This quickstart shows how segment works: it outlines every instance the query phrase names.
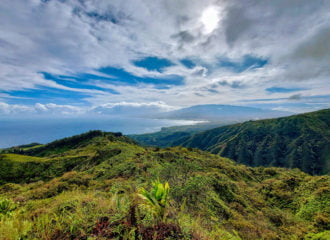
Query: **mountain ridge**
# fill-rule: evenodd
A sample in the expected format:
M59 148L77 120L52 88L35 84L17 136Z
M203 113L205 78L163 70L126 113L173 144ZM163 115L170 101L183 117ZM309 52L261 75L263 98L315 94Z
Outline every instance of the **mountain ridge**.
M168 112L160 114L161 118L174 119L198 120L219 121L228 122L226 121L236 122L245 121L255 119L277 117L285 116L294 114L294 113L282 111L272 110L252 107L240 106L229 105L215 104L207 104L203 105L197 105Z
M297 167L307 172L314 174L320 174L329 173L330 169L329 163L330 159L330 133L329 129L330 110L326 109L314 112L279 118L245 122L216 128L185 137L177 141L172 142L171 145L181 145L187 147L194 147L227 157L244 164L255 166L279 166L292 168ZM270 152L274 156L269 156ZM277 161L276 163L271 161Z

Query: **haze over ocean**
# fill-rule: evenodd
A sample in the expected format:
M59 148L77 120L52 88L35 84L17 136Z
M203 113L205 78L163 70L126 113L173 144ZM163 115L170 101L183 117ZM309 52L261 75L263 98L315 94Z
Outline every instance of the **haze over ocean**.
M35 142L42 143L46 143L58 139L78 134L91 130L99 130L106 131L121 132L124 134L137 134L158 131L163 127L183 125L197 123L197 121L174 120L158 119L135 118L129 117L114 117L112 118L109 117L105 118L75 118L47 119L42 118L38 119L22 119L18 118L12 119L0 119L0 148L4 148L14 146Z

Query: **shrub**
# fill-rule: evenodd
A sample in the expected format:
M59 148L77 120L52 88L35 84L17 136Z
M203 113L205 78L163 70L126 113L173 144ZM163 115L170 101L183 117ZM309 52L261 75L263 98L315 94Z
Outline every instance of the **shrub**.
M17 207L15 203L12 201L6 198L2 198L4 199L0 199L0 221L3 217L10 216L11 216L13 212L16 208Z
M168 203L168 196L170 188L168 183L163 184L158 180L152 183L153 187L149 192L143 188L142 187L139 191L139 195L144 201L144 205L148 207L153 213L153 214L157 220L164 221L166 216L165 210Z

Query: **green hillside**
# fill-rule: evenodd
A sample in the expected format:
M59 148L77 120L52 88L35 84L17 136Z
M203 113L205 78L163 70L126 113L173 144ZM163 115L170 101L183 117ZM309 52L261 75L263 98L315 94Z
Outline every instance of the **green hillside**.
M234 122L210 122L206 123L201 123L193 125L189 125L169 127L163 127L160 131L152 133L141 134L129 135L129 137L133 139L142 145L146 146L150 146L167 147L172 146L176 142L186 137L199 132L215 128L220 126L227 125Z
M249 121L244 123L220 127L202 132L194 135L183 138L171 143L173 145L181 145L186 147L197 148L232 159L239 163L245 164L251 166L274 166L292 168L298 168L313 175L330 173L330 109L315 112L274 119L254 121Z
M0 155L0 239L148 239L232 239L254 240L259 239L330 239L330 176L311 176L298 170L290 170L278 168L250 167L238 164L228 159L195 149L188 149L180 147L162 149L158 148L146 148L135 144L129 139L118 134L94 131L37 147L8 149Z

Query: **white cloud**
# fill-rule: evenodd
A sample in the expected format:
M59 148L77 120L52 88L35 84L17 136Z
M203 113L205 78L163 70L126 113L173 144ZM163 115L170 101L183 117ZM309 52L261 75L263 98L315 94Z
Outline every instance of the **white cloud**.
M175 107L167 105L163 102L157 101L159 102L123 102L102 104L102 105L91 107L81 107L69 105L62 105L51 103L45 104L37 103L33 105L8 104L0 101L0 112L3 117L10 116L54 116L58 117L71 116L80 116L89 117L98 115L121 116L125 116L144 117L153 115L156 116L156 114L176 109Z
M116 103L112 103L104 104L100 106L96 107L95 107L91 110L96 113L101 114L126 116L143 117L156 117L159 113L173 110L176 108L166 104L163 102L150 102L146 103L128 102L120 102Z
M32 115L41 115L45 114L50 115L70 115L85 114L89 109L90 108L84 107L79 107L68 105L60 105L52 103L46 104L37 103L34 105L9 104L2 102L0 102L0 113L4 115L2 116L15 115L23 116Z
M14 114L29 113L33 113L34 111L33 107L22 105L12 104L12 105L2 102L0 102L0 113L3 115Z
M280 0L276 1L266 0L207 0L203 1L187 0L174 1L134 0L123 1L119 0L108 1L102 0L84 1L72 0L68 1L10 0L1 0L0 5L0 89L10 94L10 90L31 89L43 86L89 94L88 100L92 108L111 102L111 104L133 102L153 103L160 101L169 106L185 106L206 103L239 103L249 99L270 97L265 89L274 86L291 86L307 87L304 96L312 96L329 93L329 69L328 64L330 60L329 31L330 27L330 2L319 0L310 1ZM180 86L169 85L167 89L158 89L156 85L137 84L133 86L96 81L93 85L111 88L121 94L113 95L101 90L94 90L70 88L50 80L45 80L40 72L72 75L85 72L101 74L95 70L106 66L120 67L138 76L163 77L170 74L175 74L185 77L185 84ZM220 58L226 57L240 62L248 54L270 60L263 68L237 73L216 65ZM130 62L147 56L156 56L168 59L178 64L166 69L161 73L136 67ZM33 107L32 111L54 111L79 112L80 110L44 104ZM184 68L178 61L183 58L195 59L198 65L191 69ZM275 93L271 97L290 97L284 93ZM8 100L8 95L0 98ZM17 105L16 111L21 108Z
M63 114L61 115L85 114L87 110L87 108L80 107L68 105L60 105L52 103L44 104L36 103L34 106L34 110L39 114L47 113L48 114Z

